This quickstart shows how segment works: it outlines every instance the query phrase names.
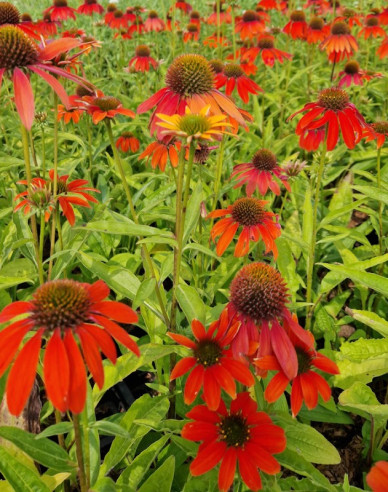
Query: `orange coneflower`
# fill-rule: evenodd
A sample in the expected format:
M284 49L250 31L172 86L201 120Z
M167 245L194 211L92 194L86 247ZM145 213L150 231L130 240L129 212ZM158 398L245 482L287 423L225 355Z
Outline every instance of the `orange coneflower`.
M347 93L343 90L337 87L321 90L317 102L308 103L300 110L290 116L289 120L293 118L298 114L302 112L306 112L299 122L296 128L296 134L302 137L309 131L323 129L323 138L326 142L327 148L329 151L334 149L338 141L340 130L346 146L351 149L359 142L362 137L363 128L368 126L363 117L354 105L349 100ZM301 148L305 148L301 139L300 141Z
M31 391L35 378L43 338L47 340L43 360L43 378L47 396L55 408L62 412L69 410L76 414L82 412L86 401L87 381L85 363L99 388L104 385L104 370L99 350L114 364L118 358L113 338L136 354L140 354L137 345L117 322L124 323L136 323L138 318L135 312L128 306L122 303L104 300L109 294L109 289L103 281L98 281L93 284L81 283L70 279L47 282L39 287L34 293L31 301L17 301L5 307L0 314L0 323L8 322L21 315L28 315L22 319L14 322L0 332L0 351L2 355L0 367L1 376L10 367L6 388L7 403L11 414L18 415L22 412ZM33 334L18 353L19 346L29 331ZM77 343L76 338L81 343L82 355Z
M79 122L83 112L85 111L85 107L82 104L78 95L73 95L69 97L70 108L67 108L62 105L58 105L57 110L57 118L59 122L63 119L64 123L67 124L71 121L76 124Z
M342 61L345 57L349 58L353 53L358 51L358 45L356 39L351 34L349 26L345 22L339 21L332 24L331 29L331 34L321 43L320 47L321 51L325 49L330 61L335 62Z
M222 400L216 411L211 411L206 405L197 405L187 413L186 417L195 420L185 424L182 430L182 437L189 440L202 442L199 447L197 455L190 467L190 471L193 476L201 475L211 470L221 462L218 478L218 490L225 492L229 491L234 480L237 463L241 478L249 490L256 491L261 490L262 484L259 469L267 474L274 475L280 471L280 466L273 454L280 453L286 449L286 437L282 428L273 424L272 420L266 413L258 411L257 404L250 396L248 392L238 393L236 398L230 404L229 411Z
M225 47L229 45L228 39L221 35L219 37L215 32L214 34L204 39L203 43L205 46L209 46L211 48L216 48L219 46Z
M370 126L363 129L363 136L366 140L366 142L373 141L371 140L376 140L378 149L382 147L388 137L388 121L379 121L371 124Z
M258 94L258 92L263 92L263 89L255 82L246 76L242 68L237 63L227 63L224 67L223 71L217 74L215 78L216 89L218 89L226 85L225 92L227 96L231 96L236 87L240 97L246 105L249 101L249 94Z
M352 9L348 8L343 8L341 11L341 15L334 20L334 22L343 21L350 25L348 26L351 28L355 25L357 25L361 27L362 24L360 18L362 16Z
M66 107L69 107L69 99L63 87L57 79L48 72L64 77L79 83L86 82L76 75L72 74L53 64L52 60L57 57L80 45L79 41L71 38L63 38L55 40L42 48L37 46L22 30L15 26L6 25L0 28L0 88L3 75L7 75L13 81L15 105L23 125L30 131L33 122L35 109L33 92L29 78L26 73L31 72L36 74L48 83L57 94Z
M134 68L138 72L142 72L149 71L151 65L155 70L158 66L158 62L150 56L150 50L148 46L144 45L138 45L135 50L135 55L129 62L127 71L129 71L128 69Z
M86 34L85 31L76 27L69 29L61 33L61 37L78 38Z
M203 387L203 399L210 410L217 410L221 401L221 389L225 390L232 398L236 398L236 380L246 386L251 386L255 383L253 376L249 369L243 362L235 360L227 348L238 330L241 323L237 322L229 326L226 313L225 311L218 320L212 323L207 331L201 322L193 319L191 327L196 342L183 335L168 332L167 335L179 344L184 346L191 350L191 354L178 362L171 373L170 379L173 380L182 376L190 371L184 390L184 403L191 406Z
M45 10L44 10L43 14L50 14L52 21L62 21L70 18L74 20L76 19L75 12L76 14L77 10L68 6L67 0L53 0L53 5Z
M308 27L306 20L306 17L304 12L300 10L296 10L291 13L289 21L283 29L283 31L294 39L302 39L302 40L306 39Z
M196 54L184 54L177 57L170 66L167 72L166 79L166 83L167 87L161 89L143 103L139 105L137 112L141 114L155 107L150 123L151 134L157 129L157 119L156 114L161 113L169 115L178 114L183 115L187 105L193 112L197 112L205 106L210 105L210 111L212 115L226 114L236 122L246 127L244 116L236 106L231 99L224 95L214 87L214 73L212 68L207 60L203 56ZM158 129L158 136L162 134Z
M139 156L139 160L147 157L147 163L151 156L151 166L154 170L157 166L163 172L165 171L166 165L169 160L173 168L177 168L179 162L179 158L177 148L179 151L182 144L174 139L172 141L170 135L160 140L151 143L147 147Z
M158 32L163 31L165 28L165 24L163 20L159 18L158 14L155 10L151 10L149 13L144 25L144 28L146 32L152 32L150 31Z
M282 64L286 59L289 60L293 57L293 55L280 50L274 47L274 40L272 36L266 35L259 39L256 47L250 48L242 55L242 60L248 60L251 64L259 54L260 54L264 64L270 67L274 67L275 60Z
M97 96L85 96L82 98L87 111L92 117L93 124L97 124L101 121L106 118L114 118L118 114L120 114L134 118L136 114L132 111L123 107L119 99L112 96L104 95L101 91L97 91Z
M220 23L223 24L228 24L232 23L232 21L231 8L226 5L225 4L225 0L220 0ZM213 13L208 17L207 22L208 24L217 25L218 23L217 7L217 3L213 3Z
M253 156L251 162L239 164L234 167L231 177L237 176L237 183L234 187L236 188L241 186L246 185L246 192L248 196L251 196L254 192L256 188L261 195L265 195L269 187L275 195L280 195L280 188L277 179L290 191L290 187L286 177L277 163L277 159L274 153L267 149L259 149Z
M195 23L189 23L183 33L183 42L186 43L190 41L198 41L199 39L200 32L199 25Z
M207 215L208 218L214 218L225 217L215 224L211 231L211 237L214 242L219 235L220 237L217 242L216 251L220 257L224 253L236 234L240 226L243 227L233 253L235 257L242 257L249 253L250 241L254 242L258 242L261 238L265 245L265 253L272 251L276 260L277 256L277 248L275 243L275 239L280 236L281 232L275 213L265 211L265 204L269 203L252 197L245 197L237 200L233 205L221 210L216 210Z
M116 147L124 152L129 152L127 151L131 150L131 152L136 152L138 151L140 147L140 143L138 139L134 136L132 132L123 132L117 140L116 143Z
M286 376L276 358L272 355L266 355L260 358L254 360L254 364L262 371L278 371L270 381L264 393L264 397L268 403L273 403L278 400L290 383L292 384L291 393L291 409L293 417L297 416L301 409L303 400L310 411L318 405L319 394L326 403L331 398L331 391L330 387L324 378L314 370L317 369L332 375L339 374L338 366L334 362L324 355L319 353L310 345L306 346L302 341L297 339L290 333L289 335L295 346L298 362L298 373L293 379ZM308 333L311 338L311 342L314 343L314 338L310 331Z
M330 26L325 24L323 19L319 17L313 17L310 21L308 25L307 36L307 42L311 44L317 43L322 41L328 37L330 30Z
M86 186L89 182L81 179L77 179L68 183L68 175L58 176L57 183L57 199L63 213L71 226L75 225L75 215L72 205L77 205L90 208L89 202L99 203L89 192L91 191L99 193L99 190ZM54 182L54 170L50 170L49 175L50 179L46 180L39 178L33 178L29 189L17 195L14 199L24 198L14 209L15 212L20 209L24 209L24 213L27 214L33 209L39 209L45 213L45 220L48 220L53 207L54 199L52 193ZM27 180L19 180L18 183L28 186Z
M252 38L256 37L265 30L265 24L259 17L257 13L253 9L245 11L240 20L236 24L235 31L240 34L241 39Z
M104 7L97 2L97 0L84 0L84 3L78 7L77 11L81 14L92 16L94 13L101 14L104 12Z
M388 461L377 461L374 465L369 472L366 477L366 481L369 487L371 488L372 492L387 492L388 474Z
M382 37L386 39L387 35L383 28L379 26L379 16L370 16L365 19L364 25L358 34L358 38L362 36L367 40L371 35L373 38Z
M306 347L313 347L309 332L305 331L292 316L286 305L288 301L288 291L283 278L277 270L265 263L255 262L245 266L237 273L230 286L230 301L227 306L228 315L230 322L237 320L241 322L240 329L231 343L232 350L235 356L252 355L252 347L258 348L257 357L268 355L274 355L286 376L291 379L297 376L298 362L295 345L290 339L303 342Z

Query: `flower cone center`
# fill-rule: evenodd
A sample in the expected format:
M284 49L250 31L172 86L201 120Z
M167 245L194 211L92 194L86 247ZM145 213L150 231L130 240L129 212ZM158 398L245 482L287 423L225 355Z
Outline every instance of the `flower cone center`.
M232 215L233 219L237 222L243 226L249 227L254 225L261 224L264 217L265 212L259 200L255 198L244 197L239 199L233 204Z
M28 196L30 201L33 202L36 207L40 209L43 209L49 205L51 200L51 194L50 190L44 187L40 188L34 187L32 187L30 191Z
M384 134L388 134L388 122L386 121L380 121L375 123L374 123L371 125L373 129L376 133Z
M301 348L299 347L295 347L298 363L298 374L302 374L307 372L310 370L312 358L310 354Z
M197 11L192 11L191 15L190 16L191 19L198 20L200 19L200 13Z
M23 13L21 16L21 21L24 22L32 22L32 17L27 13ZM1 21L0 23L1 25ZM12 25L12 22L11 23Z
M89 96L93 96L94 92L92 89L88 89L88 88L82 85L78 85L76 88L76 94L80 97Z
M54 0L54 2L53 2L56 8L57 7L66 7L68 6L67 1L68 0Z
M350 29L346 23L341 21L334 23L331 28L331 34L334 35L346 35L350 34Z
M0 25L7 24L18 24L20 21L20 13L18 9L10 3L8 2L0 2Z
M366 20L366 26L369 27L373 27L378 26L378 18L376 17L371 17L367 19Z
M313 17L310 22L309 25L309 27L313 30L321 30L324 26L324 20L318 17Z
M97 4L97 0L85 0L85 3L88 5L92 5Z
M347 62L344 68L344 70L347 74L352 75L359 73L360 66L359 66L358 62L354 61L350 61L348 62Z
M277 159L275 155L270 151L266 149L261 149L255 153L252 159L252 162L255 168L262 171L271 171L276 167L277 163Z
M257 20L257 15L255 11L251 10L247 10L243 15L242 18L243 22L251 22Z
M194 351L194 356L198 363L206 367L209 367L218 363L222 355L222 350L220 346L216 341L212 340L206 340L198 343L197 347Z
M198 28L197 24L191 23L189 23L187 27L187 31L191 33L196 33L198 32Z
M208 120L205 116L198 114L189 114L183 116L180 121L179 125L179 129L187 135L189 136L193 136L197 134L202 134L210 129L210 125Z
M121 137L126 138L131 138L133 137L133 133L131 132L125 131L127 132L122 132Z
M234 64L230 63L230 64L225 65L224 70L224 74L229 78L237 78L241 77L244 73L240 66L238 64Z
M135 54L137 56L143 57L147 57L150 56L150 49L145 45L138 45L140 46L136 47Z
M303 11L299 11L293 11L290 16L291 21L296 22L304 22L305 20L305 14Z
M120 10L115 9L113 14L115 18L122 18L124 14L122 14L124 13Z
M212 90L214 85L214 73L209 63L203 56L195 54L185 54L176 58L168 70L166 77L166 84L170 87L172 91L184 97L189 97L206 93Z
M117 109L120 104L120 102L117 98L110 96L101 96L103 97L98 97L94 99L93 104L100 108L101 110L106 111Z
M0 28L0 68L11 69L18 67L22 67L34 64L38 59L38 51L35 45L23 31L16 27L9 25Z
M158 18L158 14L155 10L151 10L153 11L150 11L148 17L152 19L153 18Z
M231 295L230 299L238 311L247 316L257 321L262 320L270 321L280 316L285 306L287 299L287 290L283 279L279 272L267 264L257 262L244 266L237 274L233 280L230 287Z
M214 59L209 62L215 73L220 73L222 72L224 68L224 64L221 60L217 59Z
M73 328L84 322L88 321L91 302L88 291L82 283L66 279L47 282L38 288L34 295L33 302L33 311L31 317L34 320L36 328L43 327L49 330Z
M319 93L318 104L323 107L330 110L337 111L341 111L347 106L349 102L349 98L346 92L338 88L333 88L325 89Z
M116 9L117 11L117 6L114 4L108 4L107 8L107 12L110 12L111 13L115 11Z
M342 15L344 17L348 19L354 16L355 15L355 11L351 9L350 9L347 8L343 10Z
M240 415L229 415L224 417L219 424L219 429L220 435L222 440L225 441L228 447L242 447L246 443L249 438L249 428L247 424L246 419Z
M261 49L270 49L274 48L274 43L272 39L270 38L263 38L258 41L258 47Z

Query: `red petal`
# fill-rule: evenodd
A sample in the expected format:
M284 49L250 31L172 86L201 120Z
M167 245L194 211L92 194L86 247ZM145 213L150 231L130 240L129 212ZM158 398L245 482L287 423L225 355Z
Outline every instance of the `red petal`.
M188 377L185 385L184 394L184 398L185 404L190 405L195 399L203 383L204 379L204 371L203 366L197 365L191 372Z
M185 439L193 441L204 441L215 440L218 436L218 428L214 424L205 422L192 422L185 424L180 435Z
M18 349L18 348L24 337L31 327L32 326L30 322L25 320L21 320L12 324L0 332L0 377L1 377L12 361Z
M322 354L318 353L316 356L311 362L312 365L321 370L330 374L339 374L339 369L336 363L327 357Z
M65 333L63 341L65 346L69 363L70 373L70 380L68 396L68 406L70 411L74 413L80 413L83 411L86 401L87 384L86 379L87 378L84 362L77 344L70 329L67 329Z
M119 325L113 321L98 315L93 316L97 323L104 327L109 334L120 343L136 354L134 355L140 356L140 351L136 343L124 329Z
M303 396L300 381L300 376L299 376L294 379L294 380L292 384L291 395L291 408L293 417L297 417L296 416L299 412L302 406L303 400Z
M225 454L220 467L218 479L218 484L220 491L228 491L231 486L233 482L236 469L237 457L237 453L236 449L231 447L226 450Z
M265 391L264 395L267 402L272 403L278 400L285 390L289 383L288 379L282 372L278 372L272 379L268 385Z
M240 382L244 385L248 387L254 385L255 381L254 377L247 366L243 363L237 360L228 358L222 358L221 363L224 368L231 374L233 378Z
M94 303L91 307L91 311L111 318L116 321L128 324L132 323L136 323L138 321L138 317L136 313L133 309L126 305L120 302L114 301L101 301L103 302Z
M68 51L80 45L80 43L77 39L73 38L64 38L54 40L45 46L41 51L38 58L42 61L47 61L52 59L58 55Z
M98 346L96 342L92 336L85 330L81 328L77 328L77 334L80 338L83 354L87 365L95 381L101 390L103 386L104 382L104 373L101 356L99 350Z
M24 346L18 355L11 369L8 379L6 388L7 402L10 413L14 415L19 415L24 408L32 389L35 378L41 344L42 335L44 330L40 329Z
M246 445L246 450L249 456L254 464L266 473L271 474L277 474L280 470L280 466L276 459L267 451L257 445L253 445L248 442Z
M276 322L273 322L271 330L271 342L272 348L279 363L283 371L289 380L293 379L297 375L298 367L298 363L296 354L295 349L288 336L284 329Z
M261 489L262 485L261 478L256 466L252 462L252 460L246 450L238 449L239 470L241 475L241 478L251 491L257 491Z
M167 332L167 335L171 338L177 343L186 347L190 349L195 350L197 347L196 343L187 337L183 335Z
M21 314L25 314L26 313L31 312L33 305L32 303L23 301L17 301L10 304L3 309L0 314L0 323L3 323Z
M310 375L313 374L310 370L309 372L300 375L300 383L304 400L307 407L310 410L316 407L318 403L318 390L315 384L314 377Z
M170 380L172 380L182 376L188 372L192 367L194 367L197 361L194 357L185 357L178 362L173 369L170 376Z
M221 386L219 381L215 378L216 372L216 368L210 368L204 371L203 386L203 397L210 410L216 411L219 405L221 397Z
M191 324L192 331L196 339L199 340L206 338L207 338L206 330L201 322L195 319L194 319Z
M94 338L98 345L100 349L109 360L114 364L116 363L117 355L116 348L114 343L111 337L105 330L94 325L84 324L83 323L82 328L84 329Z
M43 372L46 391L48 399L52 402L54 407L64 413L68 408L67 396L68 396L70 372L69 367L69 363L66 350L60 335L60 329L55 329L45 349L45 353L43 363Z
M203 405L197 405L189 411L186 415L187 418L204 422L217 423L221 420L220 419L216 412L210 411L207 406Z
M46 81L52 88L56 93L66 108L69 109L71 105L69 98L63 86L55 77L50 74L45 72L39 68L35 66L29 66L30 70L34 72Z
M23 71L16 67L13 72L13 80L15 100L15 104L19 115L23 125L28 131L31 129L35 114L34 96L30 82L28 78Z
M197 456L193 461L190 466L190 471L193 476L198 476L207 472L216 466L223 457L226 450L226 446L225 442L219 442L215 441L208 444L202 445L200 447Z
M90 298L93 303L99 302L106 298L109 295L110 291L109 287L106 285L104 281L100 280L98 280L89 287L89 290Z

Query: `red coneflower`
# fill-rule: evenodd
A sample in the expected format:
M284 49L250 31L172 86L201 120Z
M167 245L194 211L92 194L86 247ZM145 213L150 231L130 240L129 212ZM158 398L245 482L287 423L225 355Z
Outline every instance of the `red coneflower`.
M382 43L379 47L376 52L380 59L382 59L388 56L388 37L385 39L384 39Z
M24 31L27 35L36 39L40 39L38 35L34 31L36 30L33 22L32 21L31 17L26 18L26 14L21 15L19 11L15 6L8 2L0 2L0 26L9 25L14 25Z
M241 323L237 322L229 326L226 312L221 315L220 319L212 323L206 332L202 323L194 319L191 324L192 331L196 340L195 342L183 335L168 332L167 335L179 344L192 350L191 355L180 360L175 366L171 373L171 380L178 378L190 371L184 390L184 402L188 405L192 404L203 387L203 398L209 409L214 411L219 407L221 399L221 389L225 390L232 398L236 398L236 380L246 386L252 386L255 379L245 364L232 358L230 351L226 349L238 330Z
M306 20L305 13L300 10L295 10L290 15L290 20L283 29L283 32L292 37L292 39L302 39L302 40L306 39L308 27Z
M252 345L258 344L259 348L257 356L274 355L283 371L289 379L296 377L298 369L298 361L294 343L290 339L302 341L306 347L313 347L309 332L305 331L292 316L286 305L288 298L288 292L284 280L278 271L266 263L255 262L245 266L237 273L230 286L230 301L227 307L229 320L237 320L241 322L240 329L231 343L232 350L236 357L252 353Z
M275 0L260 0L257 5L257 6L266 10L280 10L280 4Z
M87 192L91 191L99 193L99 190L86 186L89 181L78 179L67 183L69 175L58 176L57 185L57 200L66 218L72 227L75 223L75 215L72 205L79 205L85 207L90 207L89 202L98 203L96 199ZM50 180L45 180L41 178L33 178L32 183L32 188L21 193L16 196L15 201L21 197L25 198L15 207L14 212L24 207L24 213L27 214L33 206L37 207L37 201L41 198L40 208L46 208L45 217L46 221L49 219L52 208L52 198L51 193L53 189L54 177L54 170L52 169L49 173ZM27 180L19 180L18 183L28 186Z
M176 8L181 10L186 13L190 13L192 9L192 7L188 2L184 1L177 1L175 4L175 6Z
M335 62L342 61L345 57L349 58L353 53L358 51L358 45L356 39L351 34L349 26L344 22L340 21L332 24L331 29L331 34L321 43L320 48L322 50L326 50L328 56L330 61Z
M265 23L262 21L254 10L246 10L242 16L239 22L237 22L235 28L235 32L240 34L240 39L252 38L256 37L265 30Z
M259 200L252 197L244 197L237 200L233 205L221 210L216 210L208 214L207 218L214 218L225 217L214 225L210 233L213 241L220 235L216 248L217 253L220 257L224 253L236 234L239 227L242 226L242 230L234 250L234 256L239 257L244 256L249 253L250 241L254 242L258 242L261 238L265 245L265 253L272 251L275 259L277 258L277 248L274 240L279 237L281 233L280 225L278 224L276 214L265 211L265 205L269 202Z
M73 8L69 7L66 0L53 0L53 5L50 7L44 10L43 14L50 14L52 21L63 21L69 18L75 20L76 18L75 14L77 11Z
M47 82L58 95L65 106L69 108L69 99L64 88L57 79L47 72L51 72L58 76L62 76L78 83L84 83L83 79L54 65L51 60L61 54L65 53L79 45L79 41L71 38L64 38L55 40L42 48L36 46L30 38L16 26L7 25L0 28L0 88L3 75L5 74L12 79L14 90L15 105L23 125L30 131L33 122L35 110L34 99L31 83L25 71L33 72Z
M388 8L385 8L382 12L378 14L379 23L382 25L388 25Z
M379 26L379 16L372 16L365 19L364 25L358 34L358 38L359 37L363 36L365 40L372 36L373 38L382 37L386 39L387 35L383 28Z
M231 177L237 176L237 184L233 187L236 188L246 184L246 192L248 196L251 196L254 192L256 188L261 195L265 195L269 187L275 195L280 195L280 188L276 178L285 186L288 191L291 191L289 184L287 182L287 178L278 165L276 155L269 150L265 149L259 149L253 156L251 162L239 164L234 167Z
M249 60L251 64L256 58L260 54L263 61L265 65L273 67L275 61L279 61L279 63L283 63L285 59L290 60L293 56L293 55L280 50L274 47L274 40L272 36L264 36L258 40L257 47L250 48L246 50L242 57L243 60Z
M319 17L313 17L310 21L308 25L307 34L307 39L306 37L308 43L313 44L320 42L327 38L329 34L330 30L330 26L326 25L325 24L323 19Z
M388 121L379 121L371 124L370 126L363 129L363 136L366 140L366 142L373 141L371 140L376 140L378 150L385 143L385 139L388 138Z
M64 123L67 124L71 121L76 124L79 122L83 112L85 108L80 101L78 95L73 95L69 97L70 108L66 108L62 105L58 105L57 110L57 120L60 121L63 119Z
M141 72L149 71L151 65L155 70L158 66L158 62L150 56L150 50L148 46L144 45L138 45L135 50L135 55L129 62L129 69L134 68L136 71Z
M84 0L84 4L80 5L77 9L78 13L90 16L92 16L94 13L101 14L104 12L104 7L97 2L97 0Z
M140 147L140 143L138 139L130 132L123 132L116 142L116 147L124 152L128 152L130 148L131 152L136 152L138 151Z
M60 22L52 20L50 14L45 14L42 20L37 22L35 26L36 31L40 33L45 38L54 36L57 34L58 26L60 26Z
M113 338L136 354L140 355L138 347L128 334L116 321L128 324L137 322L138 318L135 312L128 306L122 303L104 300L109 294L109 289L103 281L98 281L93 284L81 283L70 279L47 282L36 290L31 301L16 301L4 308L0 314L0 323L7 322L21 315L28 315L21 320L16 321L0 332L0 349L1 355L0 374L3 375L7 368L11 366L6 388L7 404L11 413L17 416L21 413L29 396L35 379L42 339L48 340L44 350L43 367L43 377L48 399L52 402L53 406L63 413L69 410L75 413L81 413L86 403L86 378L85 363L99 388L104 384L104 372L100 351L114 364L117 356ZM20 344L29 331L34 333L17 355ZM82 349L82 356L75 338L78 338Z
M195 476L201 475L209 471L221 462L218 478L218 489L223 492L228 492L233 482L237 464L242 480L250 490L257 491L262 488L262 484L259 470L271 475L280 472L280 465L272 455L284 451L286 444L286 439L283 429L273 424L272 420L266 413L258 411L256 402L246 392L238 394L235 400L231 402L229 411L222 400L216 411L210 411L206 405L198 405L188 412L185 416L195 421L185 424L182 430L182 437L191 441L203 442L199 447L197 455L190 467L191 474Z
M145 29L145 25L142 20L141 18L137 18L128 29L128 35L131 36L133 35L131 34L137 33L137 35L141 35Z
M317 102L308 103L300 110L291 115L288 119L288 121L292 119L298 114L302 112L306 112L299 122L295 130L297 135L304 137L306 133L311 130L318 130L326 128L326 144L329 151L334 149L338 141L340 130L345 144L348 148L352 149L360 140L362 136L362 131L367 125L363 117L352 103L350 103L347 93L343 90L337 87L321 90ZM303 142L300 138L300 144L303 149Z
M226 5L224 0L220 0L220 23L223 24L231 24L232 22L231 8ZM218 25L217 3L213 3L213 12L208 18L206 22L211 25Z
M74 27L61 33L61 37L75 38L79 38L84 35L86 34L84 30Z
M219 73L215 76L215 87L218 89L225 86L225 94L230 97L236 87L237 87L237 91L240 97L246 105L249 101L249 94L258 94L258 92L263 92L263 89L255 82L246 76L242 68L237 63L229 63L224 66L223 72Z
M199 25L195 23L189 23L186 28L183 34L183 42L186 43L190 41L198 41L200 32Z
M146 32L152 32L150 31L158 32L163 31L165 28L165 24L163 20L158 17L158 13L154 10L151 10L149 13L144 25L144 28Z
M217 36L216 32L213 35L209 36L203 40L203 44L210 47L211 48L216 48L219 46L225 47L229 45L228 39L223 36Z
M338 76L339 79L338 86L341 87L345 84L348 88L352 84L362 86L364 80L368 81L374 78L382 77L381 73L374 72L370 72L362 70L357 62L352 60L346 63L344 70L339 73Z
M334 22L342 21L346 22L349 26L351 28L355 25L357 25L361 27L362 24L360 18L362 16L352 9L348 8L343 8L341 11L341 15L334 20Z
M157 129L157 119L156 114L161 113L169 115L178 114L183 115L187 106L195 113L199 112L204 106L210 105L210 110L212 115L226 114L238 123L246 127L243 115L233 102L233 101L219 91L214 86L214 72L208 61L203 56L196 54L183 54L175 59L168 69L166 77L166 83L167 87L161 89L139 106L136 113L141 114L155 107L155 109L151 117L150 124L151 134ZM161 131L159 128L158 134L160 137Z
M288 378L284 373L276 358L272 355L265 355L264 357L256 359L253 363L263 371L278 371L270 381L264 393L265 400L270 403L277 401L284 392L290 382L292 383L291 396L291 407L293 418L301 411L303 400L310 411L318 405L319 393L324 401L328 401L331 396L331 390L328 384L324 378L312 369L315 368L332 375L339 374L338 366L334 362L324 355L317 352L310 346L306 346L299 340L293 340L292 334L289 335L294 344L298 361L298 372L296 377L292 379ZM311 336L312 343L314 343L314 338L310 332L307 333Z
M106 13L104 19L104 23L107 25L109 25L113 18L114 14L114 13L117 9L117 8L116 4L112 3L111 3L107 5Z
M189 23L193 23L198 25L199 27L201 23L201 17L199 12L197 11L192 11L190 15Z
M127 29L128 27L128 20L126 16L124 14L122 10L117 9L113 11L113 12L109 22L109 27L113 29L121 29L119 28Z
M177 149L180 150L181 145L179 141L171 140L171 136L167 136L160 140L151 143L147 147L139 156L139 160L147 157L147 163L151 156L151 166L154 170L157 166L164 173L168 159L173 167L175 168L178 166L179 160Z
M369 487L371 488L372 492L387 492L388 474L388 461L380 461L376 462L369 472L366 477L366 481Z
M97 96L84 96L83 99L87 111L92 117L93 124L97 124L105 118L113 118L117 115L120 114L134 118L136 114L132 111L123 107L119 99L112 96L104 95L101 91L97 91Z

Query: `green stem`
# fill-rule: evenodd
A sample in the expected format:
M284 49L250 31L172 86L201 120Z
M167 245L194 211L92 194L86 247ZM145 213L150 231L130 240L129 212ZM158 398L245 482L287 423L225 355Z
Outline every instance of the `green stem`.
M219 149L217 162L216 169L216 173L214 189L214 198L213 205L212 209L215 210L217 205L218 197L219 192L221 184L222 172L223 160L225 144L225 139L226 137L224 136L221 141Z
M115 145L110 119L106 118L105 120L109 139L116 165L120 175L133 220L136 224L140 223L134 206L130 189L126 179L120 156ZM150 254L146 245L142 244L141 246L143 254L148 266L151 277L155 279L155 291L161 311L161 312L167 327L170 325L169 317L165 308L155 271Z
M221 35L221 0L217 0L216 3L217 26L217 36L218 52L218 56L220 60L222 57Z
M332 82L333 80L335 67L337 59L337 53L335 53L335 55L332 67L331 76L330 81Z
M236 38L235 25L235 6L233 2L231 7L232 17L232 33L233 53L233 60L234 62L237 58Z
M45 226L45 220L44 213L41 213L40 218L40 228L39 235L40 233L39 240L39 252L40 262L43 263L43 250L44 246Z
M42 148L42 178L45 179L46 171L46 153L45 138L45 134L43 126L41 129Z
M85 468L83 451L82 446L82 440L79 414L72 414L76 448L76 453L78 465L78 470L79 480L81 492L86 492L88 491L85 472Z
M37 229L36 216L32 214L31 219L31 229L33 237L36 260L38 269L39 283L42 284L44 283L43 267L39 251L39 242ZM28 189L30 188L31 180L32 180L31 165L29 149L29 137L27 129L22 125L21 126L22 140L23 146L25 166L27 182Z
M90 446L89 431L88 410L86 405L82 415L84 430L84 464L86 484L87 490L89 490L90 486L91 463L90 462Z
M378 208L379 235L379 254L383 256L383 249L384 251L383 244L383 205L382 201L379 201ZM381 188L381 147L377 149L377 186L380 192ZM380 267L382 271L383 265L383 264Z
M93 185L92 174L93 161L92 150L92 129L91 125L90 120L91 119L87 118L87 123L88 143L88 154L89 166L88 175L90 183Z
M312 301L312 286L313 274L315 259L315 254L317 230L317 215L318 205L320 201L321 187L323 173L327 148L326 139L325 137L325 142L322 151L318 170L316 186L315 187L315 192L313 210L313 216L311 237L310 242L308 256L307 286L306 299L307 304L306 323L305 327L308 331L311 326L313 311L310 305Z
M54 93L54 133L53 137L54 153L54 168L53 191L53 200L55 201L57 196L58 178L58 117L58 97L56 93ZM56 217L55 211L52 217L51 232L50 255L49 265L48 270L48 280L50 280L52 272L53 264L53 259L52 257L54 253L55 243Z

